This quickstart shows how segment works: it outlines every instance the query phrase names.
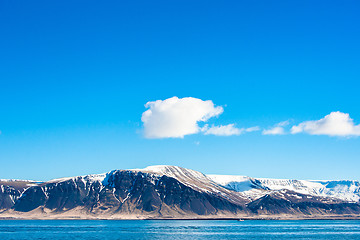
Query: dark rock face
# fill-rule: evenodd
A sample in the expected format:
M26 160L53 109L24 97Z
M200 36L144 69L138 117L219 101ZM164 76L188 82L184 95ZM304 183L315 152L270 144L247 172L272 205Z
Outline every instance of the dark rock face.
M322 215L333 215L356 214L360 214L360 204L356 203L352 203L335 200L326 198L316 197L306 195L286 190L288 191L276 192L272 194L268 194L262 197L247 204L247 207L255 214L286 214L309 215L315 214Z
M17 199L20 197L21 192L17 190L12 187L5 185L1 185L0 194L0 209L8 209L12 207Z
M18 211L22 211L27 212L25 211L30 211L44 204L45 202L46 196L42 188L37 186L36 186L26 190L23 194L21 198L18 199L14 206L14 209Z
M66 181L45 183L28 189L24 192L22 196L15 204L13 208L17 211L26 212L33 210L39 207L43 207L55 211L65 211L80 206L90 207L96 203L99 198L99 195L101 184L100 182L84 182L82 177L78 177Z
M36 183L26 181L16 180L12 180L8 181L0 181L0 210L4 210L9 209L14 206L15 202L19 199L21 195L29 185L33 185Z

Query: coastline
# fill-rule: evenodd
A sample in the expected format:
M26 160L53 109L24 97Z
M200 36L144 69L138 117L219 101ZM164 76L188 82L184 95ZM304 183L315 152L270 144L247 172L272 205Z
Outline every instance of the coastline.
M228 221L230 220L235 221L272 220L286 221L309 220L360 220L360 215L331 216L314 216L310 217L300 216L277 216L250 216L228 217L216 217L212 216L194 217L155 217L133 216L124 216L122 217L118 216L114 217L108 216L110 217L80 216L49 216L45 217L43 216L39 217L21 216L0 216L0 220L111 220L160 220L168 221L166 220L195 221L193 220Z

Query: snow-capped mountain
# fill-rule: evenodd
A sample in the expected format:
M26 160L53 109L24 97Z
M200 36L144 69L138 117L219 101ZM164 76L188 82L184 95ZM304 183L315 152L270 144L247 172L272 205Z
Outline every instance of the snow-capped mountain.
M56 179L45 182L23 181L19 180L13 181L1 180L0 185L0 218L104 218L108 219L129 218L216 218L263 217L286 216L311 218L329 216L353 218L360 215L360 203L355 201L359 198L359 183L355 181L315 181L264 179L239 176L205 175L201 172L174 166L161 165L148 167L143 169L115 170L106 173Z
M351 180L318 181L314 180L303 180L281 179L254 178L243 176L219 175L206 175L215 182L227 188L238 192L253 198L258 198L266 194L270 191L286 190L290 190L298 193L311 195L314 196L334 198L350 202L360 202L360 182Z

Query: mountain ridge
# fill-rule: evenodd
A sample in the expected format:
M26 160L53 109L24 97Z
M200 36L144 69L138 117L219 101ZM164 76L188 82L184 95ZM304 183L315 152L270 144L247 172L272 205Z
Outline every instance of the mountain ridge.
M0 181L0 218L38 218L42 219L55 218L104 218L108 219L151 218L218 218L265 217L294 218L345 217L356 218L360 216L359 187L359 181L347 181L348 185L343 182L322 181L323 183L301 180L252 178L243 176L219 175L206 175L197 171L176 166L158 165L142 169L114 170L106 173L54 179L46 182L27 181L23 180Z

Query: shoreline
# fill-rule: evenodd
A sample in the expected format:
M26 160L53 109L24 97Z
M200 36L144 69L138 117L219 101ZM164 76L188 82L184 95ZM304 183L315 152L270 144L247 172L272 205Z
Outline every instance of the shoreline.
M8 216L10 217L0 217L0 220L76 220L99 220L103 221L104 220L110 221L127 220L125 221L134 220L138 220L149 221L154 220L159 221L157 220L166 221L172 220L181 221L204 221L202 220L211 221L260 221L264 220L268 221L268 220L272 221L276 220L281 221L293 221L314 220L360 220L360 216L345 216L313 217L309 218L303 217L248 217L241 217L237 218L233 217L225 218L227 217L223 217L215 218L217 217L189 218L140 218L142 217L136 218L98 218L94 217L92 218L70 217L58 217L53 218L49 217L45 218L39 217L14 217Z

